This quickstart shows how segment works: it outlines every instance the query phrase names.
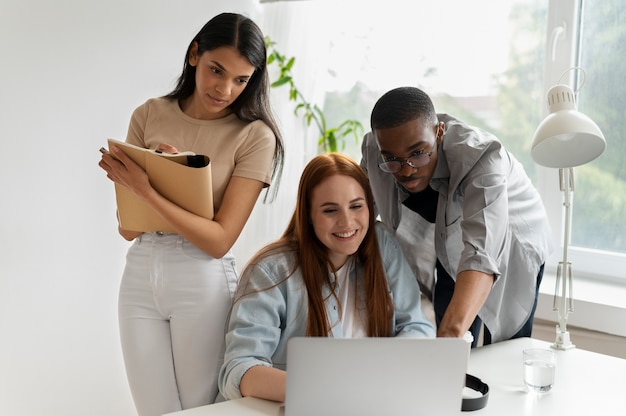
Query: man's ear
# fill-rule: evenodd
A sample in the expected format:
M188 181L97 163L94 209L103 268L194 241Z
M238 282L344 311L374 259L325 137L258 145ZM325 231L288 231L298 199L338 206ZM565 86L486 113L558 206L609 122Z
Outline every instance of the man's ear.
M188 61L189 65L193 66L193 67L197 66L199 57L198 56L198 43L194 41L191 47L189 52Z
M437 144L441 144L443 140L445 127L445 123L443 122L438 122L436 136L436 142Z

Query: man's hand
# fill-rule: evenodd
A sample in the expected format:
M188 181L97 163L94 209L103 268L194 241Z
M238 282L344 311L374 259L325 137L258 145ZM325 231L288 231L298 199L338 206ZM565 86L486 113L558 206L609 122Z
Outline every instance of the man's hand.
M437 331L437 337L456 337L461 338L468 330L487 298L489 294L494 281L495 276L472 270L467 270L458 274L456 281L453 295L440 324Z

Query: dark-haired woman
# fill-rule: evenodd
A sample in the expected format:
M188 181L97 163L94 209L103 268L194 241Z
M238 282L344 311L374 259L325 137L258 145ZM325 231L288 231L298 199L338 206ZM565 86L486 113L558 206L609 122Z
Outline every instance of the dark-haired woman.
M192 40L186 52L183 70L175 89L166 96L149 100L135 110L131 119L126 141L135 145L171 153L190 151L211 157L215 214L212 220L200 217L167 200L151 186L144 171L114 147L99 162L111 180L127 188L148 203L177 233L147 232L118 229L125 239L134 241L128 252L119 298L119 318L122 346L126 370L136 407L141 416L156 415L212 403L217 393L217 376L223 358L225 322L238 278L231 249L247 221L262 190L279 179L283 161L283 146L281 136L270 110L266 52L263 33L254 22L240 14L224 13L212 18ZM277 187L276 182L267 198L272 199Z

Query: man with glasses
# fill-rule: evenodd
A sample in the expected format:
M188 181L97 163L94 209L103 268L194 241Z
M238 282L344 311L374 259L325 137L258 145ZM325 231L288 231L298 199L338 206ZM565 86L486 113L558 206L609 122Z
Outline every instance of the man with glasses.
M394 230L426 296L433 301L438 337L462 337L469 329L474 337L473 348L479 343L479 332L484 321L484 344L530 335L544 263L550 251L550 229L541 199L521 165L492 134L471 126L447 114L437 114L428 95L418 88L402 87L387 92L376 102L371 115L371 132L366 134L362 146L362 166L367 172L374 195L377 211L382 221Z

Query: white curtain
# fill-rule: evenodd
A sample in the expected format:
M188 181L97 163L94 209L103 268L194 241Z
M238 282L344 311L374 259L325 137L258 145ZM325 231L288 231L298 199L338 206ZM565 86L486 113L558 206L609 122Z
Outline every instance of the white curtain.
M301 118L294 115L295 102L288 100L288 86L286 85L272 89L271 102L281 130L285 144L285 164L277 198L272 204L263 203L263 194L259 199L251 217L234 247L239 269L242 269L249 258L264 245L280 236L284 230L293 212L300 175L305 164L318 153L317 142L318 134L312 129L306 128ZM322 105L324 97L324 82L329 50L329 39L318 23L323 21L320 8L314 1L276 2L262 2L258 22L265 35L270 37L276 44L276 48L281 54L297 58L292 71L296 85L308 101ZM270 68L270 76L273 81L277 78L273 64Z

